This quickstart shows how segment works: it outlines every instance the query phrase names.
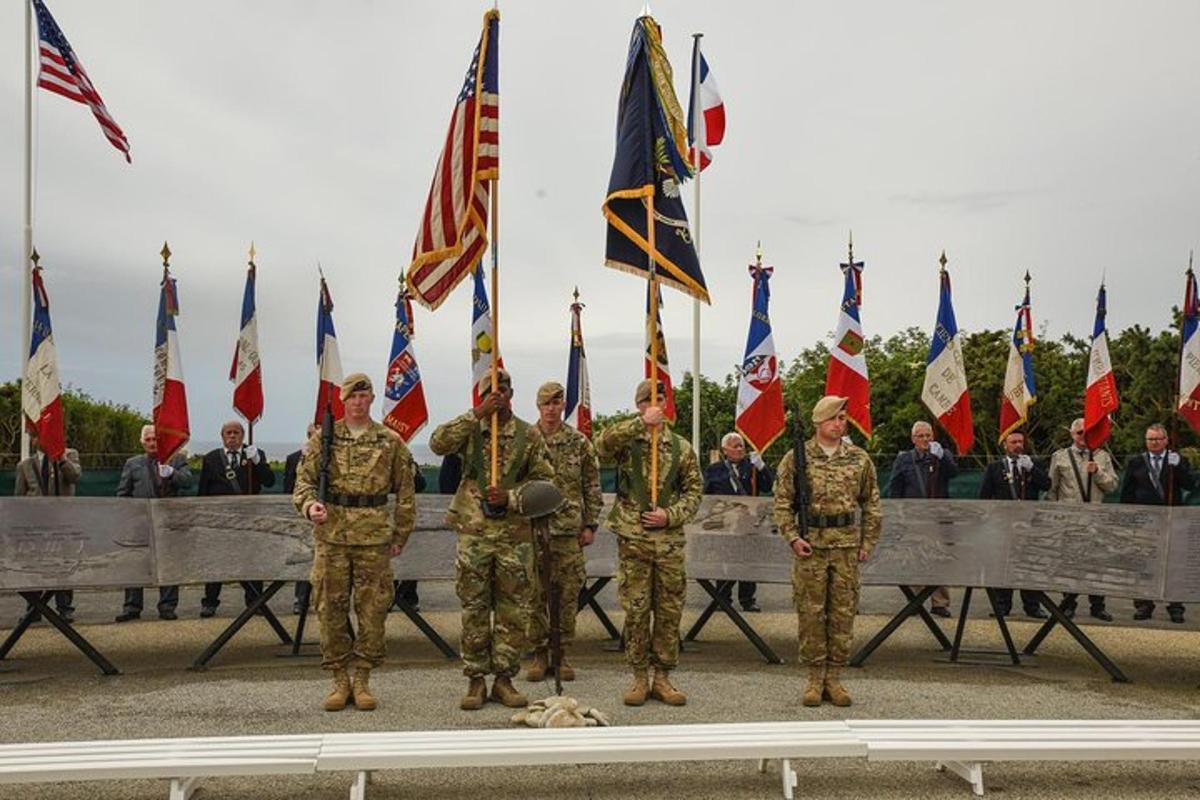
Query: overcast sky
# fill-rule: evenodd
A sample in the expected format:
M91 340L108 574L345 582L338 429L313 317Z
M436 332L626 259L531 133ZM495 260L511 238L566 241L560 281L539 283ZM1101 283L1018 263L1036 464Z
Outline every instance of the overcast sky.
M1090 332L1097 284L1107 273L1111 329L1139 323L1161 330L1181 297L1188 252L1200 239L1200 2L972 2L741 3L662 0L653 4L686 108L691 33L703 31L706 56L727 105L728 135L703 178L702 266L714 300L704 315L702 372L720 378L741 360L748 324L751 262L757 239L774 267L772 320L781 359L827 335L835 323L848 230L865 262L863 323L868 336L934 323L937 259L944 247L950 260L959 325L967 330L1010 326L1026 268L1033 273L1034 320L1054 335ZM183 311L178 321L194 439L212 440L232 410L228 369L236 336L248 243L259 249L258 310L267 406L256 439L296 442L315 404L316 261L330 280L343 365L381 380L388 358L398 275L405 268L453 103L478 36L484 5L460 2L314 2L46 0L132 146L132 167L106 142L87 108L41 90L37 95L35 244L43 256L63 383L150 411L153 337L163 239L170 240ZM600 211L612 160L617 97L632 23L642 2L520 2L501 4L501 344L515 381L517 412L532 419L535 386L549 378L565 379L571 290L580 286L595 411L627 409L641 366L644 283L602 266L605 228ZM23 6L14 0L0 6L0 184L0 280L4 298L0 378L19 374ZM416 349L434 425L469 405L469 280L434 315L418 308ZM675 380L690 366L691 300L666 289L664 321Z

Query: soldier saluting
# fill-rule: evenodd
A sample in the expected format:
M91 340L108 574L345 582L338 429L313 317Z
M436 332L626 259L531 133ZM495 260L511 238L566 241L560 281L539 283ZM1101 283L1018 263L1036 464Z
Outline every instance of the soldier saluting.
M816 427L815 436L786 454L780 463L775 487L774 516L776 524L795 555L792 574L794 599L799 619L799 657L810 672L802 701L805 706L819 706L823 698L838 706L850 706L851 697L838 678L848 661L860 588L859 564L868 558L881 533L881 507L875 467L865 451L843 440L847 430L846 397L825 396L813 407L812 420Z

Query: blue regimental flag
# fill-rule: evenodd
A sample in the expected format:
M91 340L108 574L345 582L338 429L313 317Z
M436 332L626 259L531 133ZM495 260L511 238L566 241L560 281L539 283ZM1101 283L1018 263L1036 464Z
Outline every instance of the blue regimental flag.
M681 198L681 184L692 175L687 159L687 130L673 86L671 68L661 44L661 31L652 17L644 16L635 21L619 103L615 154L603 214L608 220L605 265L648 277L651 255L659 280L709 303L709 298ZM647 236L647 202L653 197L655 222L653 254Z
M428 422L427 406L420 374L412 344L414 333L411 299L407 291L401 290L396 301L396 320L387 372L384 384L383 423L397 433L407 442Z

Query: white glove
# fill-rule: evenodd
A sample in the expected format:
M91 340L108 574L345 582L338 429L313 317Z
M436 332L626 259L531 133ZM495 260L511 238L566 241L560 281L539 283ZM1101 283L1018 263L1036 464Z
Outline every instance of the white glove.
M257 465L260 460L260 450L256 447L250 446L243 447L242 455L244 459L249 461L253 464Z
M158 465L158 473L161 479L169 479L173 474L175 470L171 465L163 463Z
M756 451L752 451L749 455L749 459L752 465L753 466L760 471L766 468L766 464L761 455L761 454Z
M1170 466L1173 467L1179 466L1181 459L1179 453L1174 451L1168 451L1167 457L1167 461Z
M1030 456L1023 454L1018 457L1017 462L1018 469L1023 472L1030 472L1033 468L1033 462Z
M931 441L929 445L929 453L936 459L941 459L944 454L944 448L938 441Z

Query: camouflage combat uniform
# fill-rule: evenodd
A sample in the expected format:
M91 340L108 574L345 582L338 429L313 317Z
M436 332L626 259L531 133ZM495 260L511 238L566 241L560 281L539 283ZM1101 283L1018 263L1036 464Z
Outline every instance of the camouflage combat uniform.
M529 520L520 516L518 489L530 480L553 480L554 471L539 429L512 416L498 431L500 486L508 491L508 507L503 517L485 518L480 501L486 497L491 448L490 417L480 421L470 411L438 427L431 436L430 447L436 455L460 454L463 465L462 479L447 512L447 523L458 533L456 567L456 590L462 605L462 650L465 676L473 678L489 674L511 677L518 671L520 654L526 645L534 577L532 533Z
M619 596L625 615L625 651L627 663L636 672L645 671L649 663L667 672L677 667L679 648L679 628L686 591L684 524L692 520L701 502L702 480L697 458L689 443L665 426L660 431L658 447L658 505L668 512L668 526L663 529L645 529L639 515L649 509L650 451L651 433L639 416L607 427L599 436L595 446L601 458L618 463L618 498L608 517L608 525L618 536L619 559L618 570Z
M858 551L870 553L878 541L881 530L881 504L875 468L866 451L842 441L832 455L827 455L814 438L805 443L810 504L808 539L813 548L812 556L793 560L793 597L798 614L800 663L809 667L826 663L834 667L845 666L849 658L860 587ZM792 504L794 497L795 452L789 450L780 463L775 488L774 517L781 534L789 544L801 537ZM824 528L820 523L836 523L849 518L849 523ZM861 509L861 520L853 520Z
M559 620L562 647L565 652L574 640L578 595L586 577L585 564L586 560L578 538L583 527L597 528L602 502L598 461L595 448L587 437L565 423L554 434L542 435L555 471L554 482L563 495L563 504L550 521L551 545L561 597ZM549 646L549 617L540 574L541 566L540 559L535 559L534 603L529 638L535 650Z
M384 623L393 598L390 548L394 544L405 545L415 523L413 460L405 443L385 426L373 421L356 437L343 420L334 424L329 473L328 519L314 529L315 547L311 578L320 631L323 668L330 669L373 668L385 658ZM321 451L320 432L313 435L298 468L293 503L304 516L317 498ZM385 501L389 492L397 495L390 522L385 502L369 507L350 506L354 503ZM358 626L353 638L348 623L352 595Z

